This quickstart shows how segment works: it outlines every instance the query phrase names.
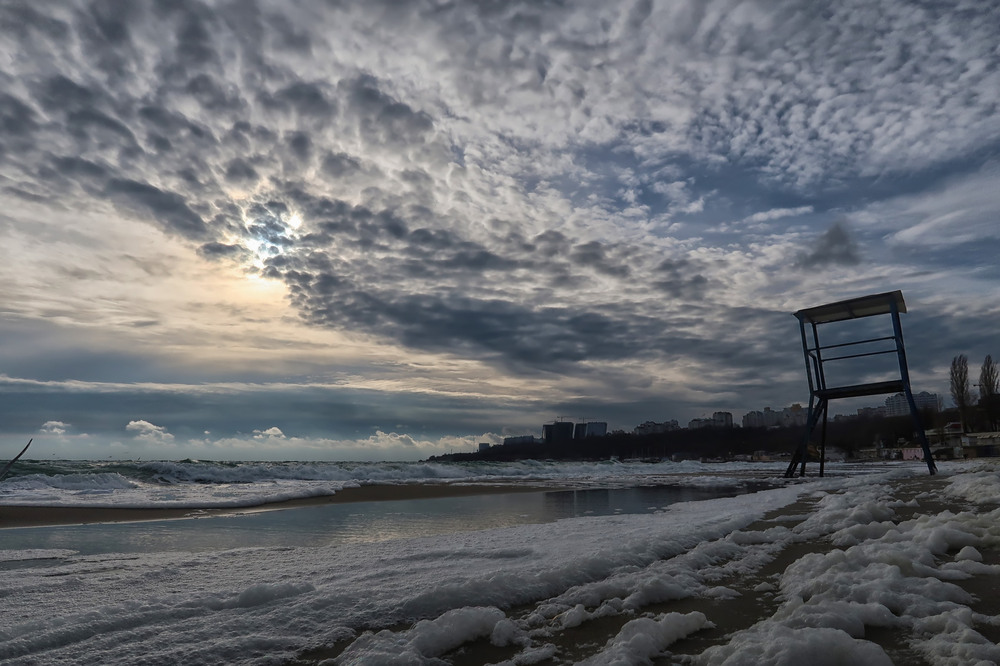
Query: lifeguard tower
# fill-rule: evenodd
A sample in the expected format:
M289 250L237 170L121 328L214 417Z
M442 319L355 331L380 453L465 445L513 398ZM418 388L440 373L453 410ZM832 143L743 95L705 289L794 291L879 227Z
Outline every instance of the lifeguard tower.
M794 313L799 322L810 395L806 432L785 473L788 478L795 476L796 467L800 467L800 475L804 477L808 447L815 429L822 418L820 444L820 476L824 475L825 450L828 409L830 400L873 395L905 393L930 474L935 474L936 468L911 390L899 315L907 311L901 291L897 290L837 302L800 310ZM899 378L895 379L847 385L837 385L835 381L828 384L828 364L881 355L895 354L898 364ZM863 327L845 323L881 315L889 315L893 334L867 338L876 327L867 321ZM836 343L823 345L819 341L819 328L836 322L846 322L838 325ZM863 330L861 339L855 333Z

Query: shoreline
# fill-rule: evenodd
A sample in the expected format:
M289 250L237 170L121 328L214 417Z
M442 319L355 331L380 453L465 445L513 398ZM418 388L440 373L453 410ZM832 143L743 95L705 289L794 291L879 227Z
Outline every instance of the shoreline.
M854 654L884 652L889 663L930 666L941 661L921 645L925 603L934 603L934 613L952 614L949 603L967 615L954 615L961 631L938 632L966 658L974 648L991 657L1000 638L1000 627L989 621L1000 613L1000 551L995 516L998 504L976 502L971 491L948 493L953 474L881 479L870 492L860 483L835 484L830 489L806 488L791 501L709 535L692 547L668 548L640 566L629 560L627 572L616 565L585 583L555 581L528 594L512 591L492 598L505 619L501 627L515 626L534 633L530 642L493 642L491 633L469 635L432 656L452 666L513 662L521 655L552 653L544 664L612 661L614 645L631 636L659 636L657 626L700 618L707 621L656 648L651 663L689 663L732 654L756 654L762 662L776 661L779 653L814 645L813 631L841 631L839 646L850 645ZM433 562L444 575L466 563L487 565L476 575L506 584L526 570L506 563L563 552L560 539L586 538L589 530L563 527L536 552L527 540L460 540L461 547L446 549L456 560L441 562L439 544L396 549L373 546L358 559L317 560L307 551L299 561L283 553L244 559L198 555L184 562L219 568L220 582L212 582L213 568L197 582L192 599L209 598L204 622L214 622L216 599L228 594L276 605L275 616L284 621L317 599L315 618L350 612L354 597L343 590L366 590L375 572L362 571L370 553L380 553L378 572L390 572L400 589L428 573L408 573ZM471 596L455 596L424 607L412 601L439 594L432 584L404 592L383 591L383 608L407 602L417 610L386 625L377 613L351 624L351 635L303 633L273 660L286 666L316 666L336 660L359 664L359 636L384 637L383 645L404 649L437 627L455 627L453 616L480 617L488 590L470 577ZM74 610L108 589L119 596L101 600L94 612L121 609L123 631L132 631L133 623L123 602L136 600L130 584L154 571L152 596L174 593L192 581L184 567L171 574L158 559L138 558L135 571L103 559L97 567L88 559L82 575L78 560L40 559L23 570L44 593L52 589L51 576L80 576L82 589L72 588ZM555 488L480 484L439 484L361 485L333 495L210 512L189 512L181 518L285 509L308 505L482 495L559 490ZM898 614L861 614L845 629L843 607L845 599L864 607L899 607ZM290 575L303 571L307 577L327 568L330 574L314 581L319 592L284 586ZM345 562L362 569L351 584L343 584ZM228 565L250 572L230 582L223 572ZM275 589L294 592L288 600L259 595ZM22 575L21 564L11 564L5 573L12 582ZM617 519L610 519L592 533L610 534ZM125 515L143 511L185 513L183 509L121 510ZM961 635L976 636L995 644L962 642ZM242 561L271 563L261 568L236 566ZM630 540L641 539L641 530L624 530ZM625 591L635 602L617 609ZM187 615L171 621L173 628L188 624ZM164 620L154 617L143 626L159 628ZM0 526L4 510L58 507L0 507ZM915 562L925 568L897 566L901 562ZM557 561L550 570L563 576Z
M79 525L90 524L192 519L282 510L330 504L435 499L479 495L550 491L564 489L552 487L494 484L409 483L411 484L375 484L344 488L333 494L291 499L245 506L203 508L150 507L134 508L111 507L0 505L0 530L16 528Z

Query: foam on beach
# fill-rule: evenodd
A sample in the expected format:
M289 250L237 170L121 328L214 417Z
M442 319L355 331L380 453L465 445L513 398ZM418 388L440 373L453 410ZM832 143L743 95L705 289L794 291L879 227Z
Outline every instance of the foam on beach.
M1000 569L994 558L1000 543L1000 512L990 498L1000 497L1000 476L993 467L949 463L928 483L914 465L863 477L815 479L745 496L675 504L658 513L574 518L551 523L340 547L240 549L208 553L82 557L64 552L25 552L16 567L0 567L0 661L7 663L90 663L276 663L337 657L338 664L441 664L461 650L478 648L491 655L487 663L524 664L566 662L640 664L673 653L675 662L711 664L890 664L894 658L869 633L892 631L904 651L934 665L1000 662L1000 649L983 634L999 624L995 615L977 611L977 595L962 587L972 580L995 581ZM725 627L724 607L753 601L762 603L760 616L746 626ZM693 641L714 628L726 631L714 644L690 653ZM768 568L799 547L804 551L773 571Z

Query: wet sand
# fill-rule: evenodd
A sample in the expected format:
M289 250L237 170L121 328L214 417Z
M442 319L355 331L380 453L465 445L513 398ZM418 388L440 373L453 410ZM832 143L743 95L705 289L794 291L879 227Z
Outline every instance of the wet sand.
M533 492L558 489L551 487L535 487L511 484L415 484L369 485L345 488L332 495L325 495L250 506L203 509L179 508L52 507L44 506L0 506L0 529L6 528L180 519L289 509L299 507L342 503L428 499L519 492Z

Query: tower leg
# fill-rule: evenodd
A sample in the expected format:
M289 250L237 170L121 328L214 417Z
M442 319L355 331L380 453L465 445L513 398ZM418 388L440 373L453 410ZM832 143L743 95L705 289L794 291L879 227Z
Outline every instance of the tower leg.
M785 473L785 478L793 478L795 475L795 468L800 465L800 476L805 476L805 467L808 450L808 444L811 439L812 433L818 423L820 413L825 413L827 401L823 399L815 400L815 397L811 397L809 412L806 429L803 439L796 450L788 467Z
M906 395L915 429L923 450L924 455L924 459L928 467L929 474L934 475L937 470L929 444L925 430L919 416L919 412L915 403L908 381L904 386L904 391Z
M821 432L820 459L820 471L819 476L824 478L825 464L825 451L827 431L828 413L828 402L824 401L822 402L823 410L823 422Z
M934 475L937 470L922 423L919 418L919 414L913 396L910 384L904 345L898 310L894 302L891 306L891 316L896 344L899 367L904 390L916 431L921 442L925 460L930 474Z

